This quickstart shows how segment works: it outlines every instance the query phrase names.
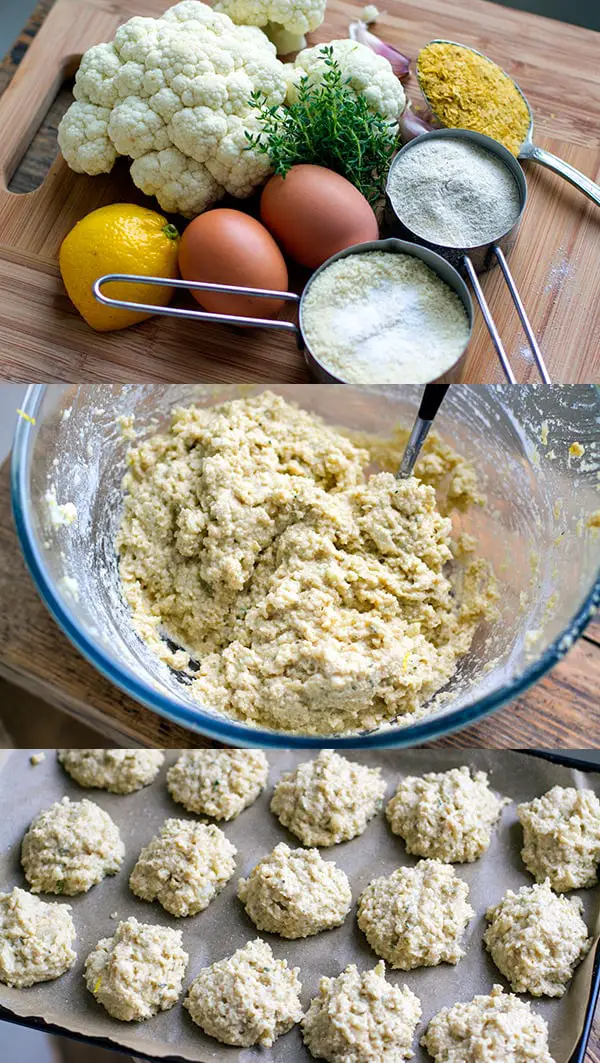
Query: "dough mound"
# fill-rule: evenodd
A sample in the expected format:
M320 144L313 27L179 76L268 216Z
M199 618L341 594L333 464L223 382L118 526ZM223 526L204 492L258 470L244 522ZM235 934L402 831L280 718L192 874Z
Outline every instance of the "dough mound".
M281 823L298 837L304 845L327 847L353 838L363 833L369 821L382 806L386 785L379 768L372 768L350 761L331 750L322 750L314 760L301 763L295 770L282 776L275 788L270 807Z
M352 904L352 893L346 873L331 861L324 861L316 849L291 849L284 843L279 843L273 851L256 865L247 879L241 878L238 884L238 896L245 906L247 913L259 930L277 934L288 939L304 938L342 924Z
M557 896L547 882L522 888L516 893L509 889L501 901L487 910L486 917L490 924L484 935L484 941L497 967L517 993L529 993L534 996L559 997L563 995L575 969L589 950L591 943L582 914L583 906L580 899Z
M182 932L171 928L141 923L132 916L119 924L112 938L101 939L86 959L84 976L88 989L112 1017L124 1021L142 1021L172 1007L180 995L189 958L182 946Z
M131 606L133 627L163 662L188 673L190 694L212 710L257 726L285 732L320 735L361 732L402 717L427 712L426 703L447 682L470 647L477 626L490 612L495 583L484 560L472 558L449 572L453 559L452 524L441 512L434 488L415 477L399 481L389 470L365 476L372 454L310 413L267 391L214 406L174 409L169 429L130 448L124 484L124 515L116 545L124 597ZM456 464L438 452L437 473L444 467L456 487ZM397 446L393 455L388 468L397 466Z
M266 785L268 777L268 763L265 753L258 749L209 750L185 750L167 773L168 789L174 801L182 805L188 811L212 817L218 820L232 820L244 809L253 803Z
M76 935L71 913L71 906L43 901L24 890L15 887L10 893L0 893L0 982L15 988L26 988L36 983L52 980L59 977L72 967L76 959L76 954L71 947Z
M374 879L363 892L359 900L358 923L373 950L394 968L405 970L426 966L435 966L443 962L456 964L464 954L460 943L468 922L476 914L468 902L469 886L458 877L453 867L435 860L422 860L414 867L401 867L390 875Z
M60 762L71 777L82 787L103 789L118 794L129 794L153 782L164 760L163 751L156 749L58 749L57 755Z
M549 1052L547 1023L532 1010L530 1004L511 994L505 994L500 985L495 985L489 995L476 996L470 1003L458 1003L449 1008L444 1008L431 1020L421 1043L437 1063L555 1063Z
M280 1035L286 1032L302 1018L303 1012L299 996L302 987L298 977L299 968L288 968L286 960L276 960L269 945L257 938L238 950L231 956L202 969L190 988L184 1003L193 1021L209 1035L226 1044L247 1047L259 1044L269 1048Z
M21 852L21 860L25 875L33 893L43 892L72 895L86 892L106 876L116 874L124 860L125 849L117 826L108 814L94 802L86 799L72 803L67 796L35 817L23 838Z
M176 917L191 916L203 911L224 887L234 873L237 850L216 825L180 819L167 819L158 834L143 848L130 876L129 885L134 894L146 901L158 900L164 909Z
M331 1063L399 1063L413 1056L411 1048L422 1010L419 999L407 986L392 986L385 978L385 965L381 960L373 969L360 974L355 965L350 965L336 978L322 977L319 987L319 995L311 1001L309 1009L302 1022L304 1041L313 1056Z
M552 888L557 892L596 886L598 882L597 870L600 863L600 801L593 791L555 786L542 796L517 807L517 814L523 828L524 846L521 852L524 863L539 884L548 878Z
M426 858L433 858L449 863L473 862L481 857L489 847L492 830L508 800L497 798L489 788L487 773L480 771L472 774L467 766L439 773L430 773L423 776L410 776L402 780L386 809L386 814L393 832L404 839L407 852Z

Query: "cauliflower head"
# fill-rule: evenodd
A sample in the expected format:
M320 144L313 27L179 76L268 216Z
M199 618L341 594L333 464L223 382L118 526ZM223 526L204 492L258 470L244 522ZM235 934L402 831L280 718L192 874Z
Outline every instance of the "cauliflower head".
M325 16L326 0L219 0L215 5L215 10L224 12L236 23L261 27L273 42L279 54L286 54L304 48L306 44L305 33L316 30L322 23Z
M155 196L163 210L194 217L222 198L225 193L245 199L265 180L271 169L268 156L254 150L245 150L246 131L254 135L259 129L258 111L249 103L252 92L261 92L272 106L283 103L287 89L285 71L274 46L257 26L236 26L229 17L196 0L183 0L158 19L136 16L119 28L112 42L91 47L84 55L75 79L74 101L59 124L58 145L68 165L75 171L93 175L111 171L117 156L130 156L132 181L146 194Z
M327 47L333 49L333 57L339 65L343 77L355 92L365 98L371 111L381 114L391 122L397 123L406 106L405 93L388 60L376 54L367 46L350 39L329 41ZM286 64L287 81L287 102L296 102L298 87L303 77L308 77L310 84L319 84L327 68L322 44L300 51L293 64Z

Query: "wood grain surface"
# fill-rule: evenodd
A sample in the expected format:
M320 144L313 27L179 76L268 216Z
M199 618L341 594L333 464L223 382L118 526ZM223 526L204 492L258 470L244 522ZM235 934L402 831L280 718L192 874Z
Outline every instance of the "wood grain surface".
M254 330L238 333L226 327L156 319L117 334L95 334L79 317L64 294L56 264L57 250L66 232L85 212L117 199L151 203L134 189L123 161L112 175L94 178L73 174L56 154L55 128L69 95L63 88L57 101L56 92L73 71L82 49L112 36L118 23L136 13L159 14L166 0L56 0L51 8L46 1L4 65L5 82L18 61L17 72L0 100L0 366L0 375L14 380L165 381L306 381L305 363L288 336ZM389 0L378 32L412 56L433 36L448 36L483 49L518 79L535 108L537 141L597 180L600 172L600 34L476 0ZM554 380L568 382L600 380L600 272L597 268L600 211L561 179L531 164L527 168L530 196L524 223L511 262ZM484 277L485 289L519 381L536 381L536 373L498 270ZM466 379L472 382L501 381L502 375L479 317L466 364ZM315 42L345 35L358 7L343 0L329 0L326 22L312 38ZM52 163L40 188L26 193ZM30 152L26 150L37 129L38 133ZM416 93L413 77L408 94Z

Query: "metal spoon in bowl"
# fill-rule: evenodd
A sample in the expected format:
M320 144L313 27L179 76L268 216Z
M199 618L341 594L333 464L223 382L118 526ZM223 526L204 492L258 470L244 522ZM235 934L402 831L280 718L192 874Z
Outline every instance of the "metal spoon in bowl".
M590 198L596 205L600 206L600 186L592 180L565 161L535 144L533 140L534 121L532 111L526 96L520 87L509 74L503 71L506 77L510 79L524 101L529 115L529 128L526 136L520 147L518 154L519 159L534 161L546 167L564 178ZM428 44L448 44L481 56L497 68L502 69L486 55L476 49L458 42L442 39L435 39ZM444 124L435 111L418 74L418 62L417 64L417 75L421 90L437 120Z
M417 416L405 448L403 456L395 478L403 479L411 476L418 457L442 402L447 392L449 385L427 384L424 388Z

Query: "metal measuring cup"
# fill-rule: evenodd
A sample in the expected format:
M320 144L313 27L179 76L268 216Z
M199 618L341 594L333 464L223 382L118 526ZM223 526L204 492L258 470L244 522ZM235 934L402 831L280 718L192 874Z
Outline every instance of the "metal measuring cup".
M348 383L332 373L319 359L305 339L303 323L304 300L315 279L334 262L349 255L378 251L406 254L420 259L457 294L465 310L469 327L468 336L462 351L450 368L443 374L427 383L457 383L461 380L466 352L472 331L474 315L472 300L464 280L450 262L427 246L394 238L356 244L333 255L314 272L300 295L295 293L212 283L129 274L108 274L97 279L92 286L94 297L104 305L137 312L143 311L156 315L220 323L245 327L261 327L293 333L313 379L320 383ZM202 291L212 291L285 300L298 306L298 323L282 320L231 315L192 309L141 303L111 298L102 291L103 286L111 282L140 283Z
M468 276L504 372L510 383L518 383L516 379L478 278L478 273L490 269L497 262L501 269L532 351L542 379L546 383L551 383L541 351L513 277L509 269L506 256L514 244L527 200L527 187L524 174L514 156L500 143L482 134L470 130L442 129L422 134L407 143L394 158L390 167L386 187L385 221L389 231L394 232L406 239L418 242L434 250ZM403 157L426 139L451 139L473 143L499 158L514 178L520 197L520 211L511 227L503 233L498 233L495 238L481 245L460 247L433 243L421 235L404 221L392 200L390 193L390 183L392 175Z
M529 127L525 139L520 147L518 155L520 159L529 160L539 163L565 179L591 199L596 205L600 206L600 186L561 158L535 144L533 139L534 125L533 113L526 95L518 84L506 71L502 71L518 91L527 109L529 116ZM434 39L428 44L448 44L473 53L480 56L500 69L496 63L483 53L472 47L457 42L444 39ZM423 85L419 77L417 65L417 76L421 90L431 110L435 114ZM445 124L435 115L442 125Z

